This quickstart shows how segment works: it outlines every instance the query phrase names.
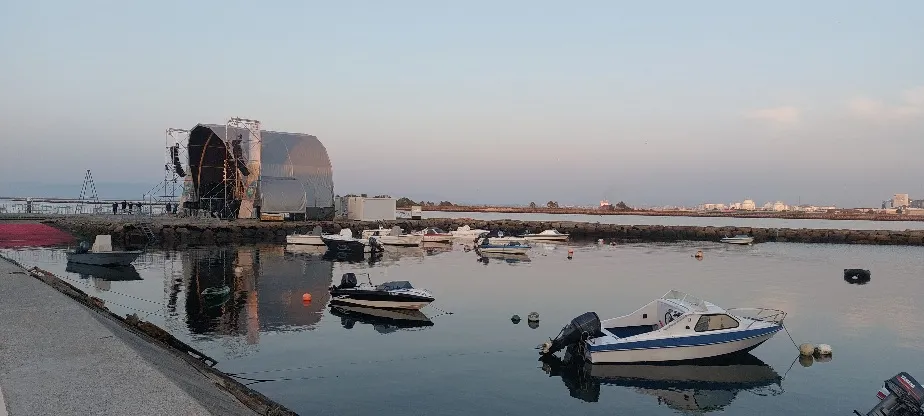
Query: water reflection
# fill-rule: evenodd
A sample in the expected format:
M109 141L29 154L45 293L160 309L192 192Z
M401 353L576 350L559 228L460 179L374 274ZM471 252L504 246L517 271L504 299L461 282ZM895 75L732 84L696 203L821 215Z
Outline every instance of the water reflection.
M732 357L693 361L675 364L596 364L575 362L566 354L565 360L551 355L542 358L542 369L550 376L561 377L571 396L586 402L599 402L601 385L610 385L630 388L639 393L657 397L658 404L680 411L713 412L722 410L733 402L739 392L748 391L761 395L778 395L782 393L781 377L773 368L751 354L740 354Z
M428 316L418 310L392 310L357 306L337 305L331 305L330 310L331 314L340 318L342 326L347 329L353 329L356 323L371 324L378 333L391 333L401 329L425 328L434 325Z
M84 279L91 278L109 281L126 281L141 280L142 278L136 269L133 265L121 266L104 266L74 263L67 263L65 271L77 274Z
M527 254L494 253L485 253L481 252L478 256L477 260L485 265L489 264L491 260L502 261L510 264L514 264L522 262L531 262L531 260Z
M194 334L244 335L248 344L258 344L260 332L312 329L320 320L329 297L328 288L332 282L333 262L319 258L307 259L287 254L282 246L270 247L219 247L191 251L182 257L186 287L175 281L169 286L168 310L175 310L181 291L185 293L184 305L187 329ZM312 301L304 304L302 297L304 293L312 293Z

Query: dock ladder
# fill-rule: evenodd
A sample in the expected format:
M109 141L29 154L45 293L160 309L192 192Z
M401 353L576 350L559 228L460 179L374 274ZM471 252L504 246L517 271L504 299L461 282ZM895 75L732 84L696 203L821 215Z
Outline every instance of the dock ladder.
M145 235L149 243L157 242L157 236L151 228L151 224L146 222L138 223L138 226Z

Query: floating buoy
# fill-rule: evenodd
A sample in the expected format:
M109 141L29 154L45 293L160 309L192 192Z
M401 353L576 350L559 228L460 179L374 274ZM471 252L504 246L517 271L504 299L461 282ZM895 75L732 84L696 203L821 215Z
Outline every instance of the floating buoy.
M532 312L527 316L528 322L538 322L539 320L539 314L536 312Z
M703 258L704 254L703 254L702 250L698 250L695 254L694 257L698 258L699 259Z
M602 245L604 244L604 240L602 239L598 239L598 244Z
M518 324L521 320L521 318L517 315L516 314L511 317L511 321L515 324Z
M573 249L569 248L568 252L567 257L569 260L573 258L573 253L574 253Z
M814 354L815 350L815 346L812 344L808 343L804 343L799 346L800 355L805 356L810 356Z
M830 345L826 344L819 344L814 348L814 353L820 356L828 356L832 354L832 348Z
M312 297L310 293L304 293L302 297L303 302L310 302L312 299Z

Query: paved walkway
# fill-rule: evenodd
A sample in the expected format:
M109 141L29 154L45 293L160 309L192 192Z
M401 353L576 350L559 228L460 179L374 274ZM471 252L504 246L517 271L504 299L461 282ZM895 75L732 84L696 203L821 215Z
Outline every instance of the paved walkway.
M91 310L26 273L15 265L0 257L0 416L77 415L256 415L231 395L218 387L181 358L162 348L147 342L111 319Z

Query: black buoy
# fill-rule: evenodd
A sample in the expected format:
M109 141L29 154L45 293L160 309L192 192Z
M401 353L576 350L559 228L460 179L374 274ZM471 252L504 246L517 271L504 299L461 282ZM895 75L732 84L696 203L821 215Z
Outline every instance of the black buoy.
M844 280L851 284L864 284L868 283L871 279L871 274L869 270L863 269L844 269Z

